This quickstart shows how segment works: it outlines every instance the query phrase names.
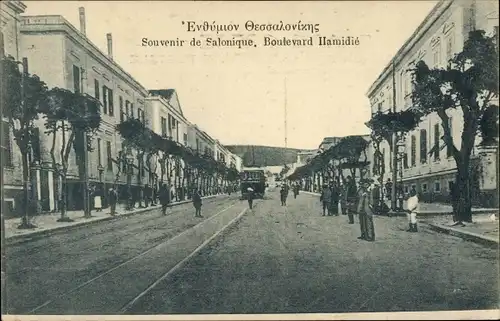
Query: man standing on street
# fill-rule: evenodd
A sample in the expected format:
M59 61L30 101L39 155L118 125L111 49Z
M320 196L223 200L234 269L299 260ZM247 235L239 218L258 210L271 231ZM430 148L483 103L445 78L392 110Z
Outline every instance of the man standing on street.
M331 208L332 192L330 188L325 184L321 193L320 200L320 201L322 204L323 213L322 216L325 216L325 212L326 210L329 217L331 214Z
M161 188L160 191L160 195L159 195L161 207L162 207L162 214L165 215L166 215L166 211L171 199L171 193L169 189L165 183Z
M113 187L109 189L108 197L110 206L110 213L113 217L116 213L116 206L118 198L118 197L117 193Z
M252 209L253 207L253 201L255 197L254 190L252 188L248 188L248 195L247 193L248 197L248 201L249 209Z
M360 198L357 211L359 215L359 220L360 224L361 236L357 238L360 239L370 241L375 241L375 234L373 220L373 208L371 194L373 186L373 182L370 180L365 180L362 184L360 192Z
M280 192L281 204L282 206L286 206L286 202L288 194L288 186L285 184L283 184L281 189Z
M350 224L354 224L354 213L356 209L357 195L356 185L354 179L353 180L351 176L348 176L345 188L346 207L349 223Z
M410 193L410 196L407 202L407 210L408 214L409 226L408 232L417 232L417 213L419 209L419 201L416 190L413 187Z
M195 217L203 217L201 213L202 202L202 198L200 193L198 189L195 189L193 192L192 201L195 208Z

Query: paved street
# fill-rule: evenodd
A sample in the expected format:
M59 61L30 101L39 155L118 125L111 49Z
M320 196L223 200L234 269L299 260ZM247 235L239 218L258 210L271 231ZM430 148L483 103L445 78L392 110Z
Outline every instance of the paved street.
M189 254L204 241L232 219L245 207L235 194L231 196L204 200L203 218L195 218L192 204L180 205L169 210L169 214L163 217L158 210L83 227L60 234L38 239L36 241L7 246L7 273L8 313L65 314L84 314L115 313L132 298Z
M405 218L376 217L377 240L373 243L358 240L359 226L347 224L347 216L321 217L318 197L301 193L296 200L290 197L288 207L279 206L278 193L272 192L251 211L246 212L238 223L175 271L165 276L174 267L246 208L246 202L239 201L237 195L204 201L204 219L194 218L191 203L172 208L168 216L162 217L158 210L85 227L8 247L8 313L63 314L95 314L258 313L333 312L472 309L494 308L497 303L497 254L494 250L453 237L428 231L422 226L419 234L407 234ZM144 293L154 282L156 286Z
M376 217L375 221L377 240L373 243L357 240L359 225L348 225L346 216L332 217L321 217L318 197L302 194L295 200L291 198L287 207L280 207L277 193L272 193L272 199L260 203L254 211L247 213L232 232L189 262L180 272L162 282L131 309L128 313L147 314L203 313L252 313L343 312L486 309L495 308L498 303L497 251L453 237L431 232L421 226L418 234L403 232L407 228L405 218Z

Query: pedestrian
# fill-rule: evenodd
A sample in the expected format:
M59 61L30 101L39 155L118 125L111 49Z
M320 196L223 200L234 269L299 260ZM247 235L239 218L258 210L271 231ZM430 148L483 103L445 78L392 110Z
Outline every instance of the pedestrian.
M286 202L288 194L288 188L286 184L283 184L281 189L280 192L281 206L286 206Z
M354 224L354 214L356 211L356 204L358 200L357 193L356 184L354 180L351 176L347 176L346 191L346 209L348 217L349 223L350 224Z
M93 194L92 192L94 199L94 208L96 211L97 212L101 212L102 210L102 195L101 191L99 187L95 187L94 189L93 187Z
M298 183L295 183L293 186L294 199L296 199L298 194L299 194L299 187Z
M392 193L392 183L390 178L388 178L386 183L385 186L386 193L386 197L388 201L391 201Z
M162 207L162 214L165 215L166 215L166 211L169 204L171 200L171 193L169 189L166 184L162 184L164 185L160 188L160 195L159 195L161 207Z
M361 235L358 239L370 241L375 241L375 235L373 219L373 207L371 195L372 190L373 186L373 181L366 179L362 184L360 191L360 198L357 211L359 216Z
M201 213L202 203L202 197L198 189L195 188L193 192L192 199L193 205L195 209L195 217L203 217Z
M331 214L331 201L332 199L331 190L328 185L324 184L323 189L320 196L320 201L322 204L322 209L323 211L322 216L326 216L325 215L326 210L329 217Z
M144 203L145 208L149 207L149 204L151 200L151 193L150 188L148 184L145 184L143 189L143 193Z
M249 187L247 190L247 197L249 208L250 209L254 208L253 207L253 201L255 197L255 193L253 189Z
M419 201L416 190L413 187L410 192L410 196L407 201L407 212L409 224L409 228L406 232L416 232L418 231L417 226L417 214L419 210Z
M112 187L113 188L109 188L108 195L109 202L110 206L110 213L113 217L116 213L116 206L118 198L118 195L115 189Z
M331 214L329 215L333 216L335 213L335 216L339 216L339 190L337 184L333 183L330 185L331 193L331 197L332 199L330 204L331 208Z

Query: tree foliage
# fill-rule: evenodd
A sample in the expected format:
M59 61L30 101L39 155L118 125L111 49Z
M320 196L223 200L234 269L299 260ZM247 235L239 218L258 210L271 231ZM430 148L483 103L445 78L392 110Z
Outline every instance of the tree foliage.
M478 132L482 135L484 144L496 143L496 138L498 134L498 107L492 103L493 99L498 97L498 52L494 37L487 36L483 30L475 30L470 32L462 51L450 59L447 68L431 68L423 61L419 61L413 70L413 86L412 99L414 108L425 115L435 112L441 119L444 134L442 138L450 150L457 165L457 173L455 195L453 203L457 221L471 221L471 184L469 172L470 168L471 155ZM460 109L463 116L463 130L459 146L455 146L449 122L451 118L447 112L452 109Z

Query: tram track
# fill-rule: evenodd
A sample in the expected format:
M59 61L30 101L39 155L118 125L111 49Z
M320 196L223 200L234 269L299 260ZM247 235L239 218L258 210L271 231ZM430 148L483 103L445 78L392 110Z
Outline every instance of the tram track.
M96 251L107 246L113 246L121 240L128 237L130 242L134 242L133 238L138 236L140 231L147 229L161 230L163 233L159 236L157 241L165 240L166 237L173 237L179 228L172 223L172 219L181 219L184 217L174 217L185 212L185 208L178 207L173 211L164 216L162 215L157 216L158 209L154 209L142 217L136 228L124 230L121 224L108 224L99 231L95 232L89 231L70 240L70 242L78 242L85 239L89 239L100 234L107 233L110 237L103 243L95 244L80 248L78 252L66 255L80 256L84 253ZM55 241L49 242L36 246L30 246L27 251L19 251L13 253L9 253L8 257L14 257L22 255L30 258L30 261L37 260L37 256L45 249L49 248ZM12 261L8 259L7 264L7 276L12 278L29 272L34 269L31 267L25 268L21 268L14 266L9 266ZM60 258L55 258L48 261L41 256L41 259L45 265L50 265L59 262ZM126 223L126 220L132 219L132 217L124 217L114 221L117 223ZM215 211L221 207L226 204L221 204L216 206ZM231 201L231 204L236 204L236 201ZM152 217L143 217L147 215ZM155 238L149 241L155 241Z
M115 264L106 270L79 284L65 291L53 296L49 299L33 308L26 309L23 313L34 314L38 313L43 310L50 309L50 306L59 301L72 300L71 296L80 290L95 283L98 287L100 283L104 283L103 279L117 277L113 272L127 268L128 265L135 265L139 264L133 262L138 261L138 259L146 257L154 252L158 252L160 248L165 248L167 243L175 244L180 239L189 234L197 233L204 230L205 227L212 224L211 221L215 221L220 216L236 206L239 201L233 201L227 206L202 221L195 225L170 238L164 240L160 242L129 259L121 262L115 262ZM219 229L208 239L211 240L221 233L221 231L226 228L226 226L221 229ZM186 261L192 256L193 252L179 262L181 263ZM135 267L130 267L133 272ZM149 257L146 261L151 259ZM205 241L202 245L206 243Z

